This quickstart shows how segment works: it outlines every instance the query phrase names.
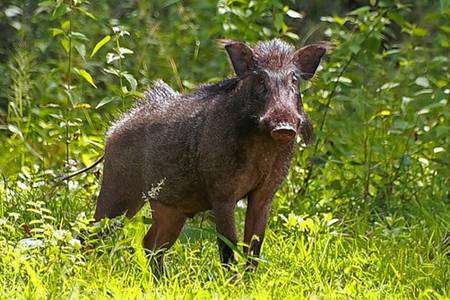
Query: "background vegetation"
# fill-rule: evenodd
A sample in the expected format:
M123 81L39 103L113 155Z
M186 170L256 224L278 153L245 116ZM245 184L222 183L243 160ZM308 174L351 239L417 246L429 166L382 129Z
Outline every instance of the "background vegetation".
M273 0L167 1L2 0L0 4L0 219L0 298L127 298L192 297L213 298L229 296L235 298L415 298L448 299L450 291L449 229L450 225L450 125L449 82L450 12L449 1L289 1ZM253 42L278 36L298 46L324 39L333 41L338 47L326 58L313 82L302 83L305 105L315 125L317 137L315 145L298 153L287 180L276 196L259 270L253 274L243 273L243 257L232 273L220 267L213 228L206 215L196 217L186 226L182 238L167 255L167 277L155 282L140 243L148 225L149 207L132 220L116 219L89 226L99 185L100 168L60 185L54 183L58 176L92 163L102 153L105 130L120 112L130 107L154 79L161 78L180 91L188 92L201 82L213 82L232 75L223 51L216 46L216 39L225 37ZM243 206L237 214L242 229Z

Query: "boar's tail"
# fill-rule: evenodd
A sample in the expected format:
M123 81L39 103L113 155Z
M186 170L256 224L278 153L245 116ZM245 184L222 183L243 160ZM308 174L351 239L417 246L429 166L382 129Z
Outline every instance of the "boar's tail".
M101 162L104 158L104 154L102 154L93 164L77 171L71 174L66 175L61 178L61 181L63 181L67 180L71 178L87 171L88 171L93 168Z

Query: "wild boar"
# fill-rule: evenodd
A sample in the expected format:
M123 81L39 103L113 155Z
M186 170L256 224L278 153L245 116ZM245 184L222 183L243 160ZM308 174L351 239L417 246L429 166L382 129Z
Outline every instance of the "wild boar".
M187 218L207 210L213 210L217 232L233 244L237 243L234 213L237 201L247 198L244 243L248 246L244 249L251 257L259 256L273 195L286 176L294 152L297 135L306 145L312 141L313 127L303 107L298 81L311 79L328 47L327 43L312 44L296 50L293 46L278 39L256 43L254 47L235 41L224 41L224 46L237 76L214 84L200 86L195 92L188 94L179 94L162 81L157 81L136 106L121 117L107 132L102 183L95 213L95 220L125 214L130 217L136 214L148 199L152 208L152 224L144 240L144 247L151 252L171 247L178 237ZM220 237L218 241L222 263L227 264L234 258L232 249ZM149 200L147 191L161 183L159 193ZM157 260L161 268L163 258L161 253ZM251 259L250 264L256 265L256 261Z

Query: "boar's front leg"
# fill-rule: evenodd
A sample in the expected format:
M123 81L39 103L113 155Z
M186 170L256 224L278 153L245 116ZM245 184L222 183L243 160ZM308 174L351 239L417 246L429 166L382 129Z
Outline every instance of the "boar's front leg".
M156 262L156 269L154 273L158 276L162 274L164 270L163 261L163 257L164 251L171 247L178 237L186 220L186 216L175 208L163 204L155 201L151 201L152 215L152 224L144 239L144 248L152 255Z
M216 229L219 235L217 239L220 253L221 261L224 266L229 266L230 262L234 260L234 255L233 250L228 244L236 245L237 241L237 237L236 230L234 214L235 206L236 204L234 200L230 202L222 202L213 204L213 212L215 217ZM223 241L225 237L227 241Z
M248 197L248 202L246 214L244 236L244 253L248 253L249 257L248 265L249 269L256 269L258 262L257 260L252 258L259 257L262 244L264 238L264 234L268 219L272 199L273 191L268 191L264 189L260 189L250 193Z

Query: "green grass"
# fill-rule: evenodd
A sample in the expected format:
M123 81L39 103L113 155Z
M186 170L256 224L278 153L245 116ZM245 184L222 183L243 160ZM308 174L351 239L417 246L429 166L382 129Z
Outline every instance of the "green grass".
M144 256L141 241L148 225L144 216L148 214L148 208L132 220L121 219L105 222L86 231L87 218L80 212L91 214L93 204L88 190L77 189L66 196L64 189L52 195L42 187L23 192L17 189L2 191L0 223L0 298L71 298L115 298L120 299L163 298L253 298L264 299L305 298L408 299L412 298L435 299L449 299L450 263L443 240L450 223L449 205L426 198L427 206L411 201L399 212L381 215L362 210L354 215L341 215L338 208L332 218L331 213L300 217L294 214L282 214L282 197L277 197L268 230L259 269L254 273L244 273L244 260L241 256L231 272L220 266L215 236L207 217L203 222L198 217L188 223L181 237L166 256L166 276L158 281L153 278L149 261ZM34 248L22 244L30 239L22 225L27 224L34 238L42 242L41 246ZM74 239L80 232L84 232L85 241L80 244ZM244 209L237 212L241 230Z

